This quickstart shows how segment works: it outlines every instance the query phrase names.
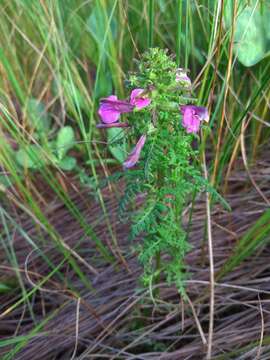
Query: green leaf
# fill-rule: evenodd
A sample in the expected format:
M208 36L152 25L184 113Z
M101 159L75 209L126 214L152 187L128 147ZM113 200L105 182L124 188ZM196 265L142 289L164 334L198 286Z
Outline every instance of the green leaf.
M65 80L62 80L63 88L64 88L65 96L71 101L67 101L67 105L69 108L69 103L74 104L76 104L80 109L84 109L86 112L88 109L88 108L85 102L83 95L82 95L77 87L73 82Z
M97 83L96 88L96 96L97 98L106 97L107 95L112 93L113 86L112 85L112 79L110 74L108 70L106 70L106 65L104 61L103 64L101 66L101 70L96 80Z
M12 288L4 283L0 283L0 293L6 293L10 291L11 289L12 291Z
M76 165L76 158L70 156L66 156L58 162L59 167L63 170L68 171L70 171L74 169Z
M109 17L110 17L110 10L106 13L105 11L100 4L96 3L87 21L87 28L91 35L94 39L99 47L102 46L103 42L104 42L104 38L106 35ZM110 23L110 29L109 29L111 33L113 38L116 39L117 35L117 22L115 18L116 17L113 17ZM104 48L106 48L108 44L106 39L104 46Z
M0 185L4 186L4 188L8 188L13 185L14 180L11 176L3 175L1 173L0 178Z
M57 135L57 139L56 143L57 149L57 154L59 159L62 160L65 155L69 149L70 149L74 146L75 140L75 136L74 131L71 126L64 126L64 127L60 129Z
M167 5L165 0L158 0L158 4L161 12L164 13L166 10L166 5Z
M235 46L234 47L234 51L239 61L246 67L253 66L264 58L270 50L270 24L269 20L270 16L270 6L265 1L251 0L247 2L246 0L240 0L238 3L236 23L234 39ZM232 27L233 0L229 0L226 2L225 13L225 21L228 28Z
M45 106L42 102L37 100L33 98L32 98L28 101L27 106L27 108L26 108L28 116L28 120L30 124L35 131L39 133L46 133L50 130L51 120L46 110Z
M110 9L106 11L100 4L96 3L87 21L87 28L93 39L96 45L98 51L95 52L100 56L93 57L91 54L91 57L97 66L100 66L100 69L96 79L96 96L97 98L108 95L112 92L112 79L111 72L109 69L108 63L110 60L110 52L111 54L109 38L115 40L117 36L117 22L115 16L113 16L109 25L108 23L110 16Z
M16 153L16 160L18 164L25 168L34 169L38 169L44 166L46 162L46 161L39 146L32 144L33 145L29 145L23 149L18 150Z
M124 137L124 133L123 129L119 128L110 128L112 129L108 129L108 137L109 149L113 156L121 163L123 163L126 157L126 145L124 141L122 141Z

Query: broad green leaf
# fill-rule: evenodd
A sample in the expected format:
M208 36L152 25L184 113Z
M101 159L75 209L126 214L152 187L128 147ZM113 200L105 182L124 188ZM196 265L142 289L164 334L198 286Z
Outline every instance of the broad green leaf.
M12 288L4 283L0 283L0 293L6 293L10 291L11 289L12 291Z
M66 156L58 162L58 166L63 170L68 171L70 171L74 169L76 165L76 158L70 156Z
M95 61L95 64L100 67L99 72L96 79L96 94L95 94L97 98L101 97L106 96L112 92L112 77L109 68L110 54L111 52L109 44L109 37L115 41L117 34L117 22L114 16L113 16L109 25L108 24L109 19L110 15L110 11L105 11L100 4L96 3L88 19L87 24L87 28L89 32L93 38L95 42L97 49L98 56L94 57L91 54L91 59Z
M16 153L16 160L18 164L25 168L34 169L38 169L44 166L46 162L46 161L43 154L42 155L42 150L37 145L33 144L29 145L23 149L19 149Z
M97 98L106 97L107 95L112 93L112 79L110 74L106 69L106 67L102 65L102 69L99 74L98 78L96 80L97 83L96 88L96 96Z
M240 0L238 3L236 23L234 39L234 51L239 61L245 66L253 66L264 58L270 50L270 44L269 40L270 36L270 24L269 20L270 16L270 4L265 1L252 0L248 1L244 0ZM229 0L226 2L225 13L225 19L227 27L231 29L232 23L233 6L234 2L233 0Z
M105 11L100 4L96 3L88 19L87 24L87 28L91 35L94 39L99 47L101 47L103 43L103 41L105 50L108 45L107 40L108 40L108 36L107 34L107 38L104 42L104 38L106 35L107 28L110 15L110 10L106 13ZM117 33L117 22L114 16L110 22L110 26L109 30L111 33L113 38L116 39Z
M73 147L75 143L75 136L74 131L71 126L64 126L64 127L60 129L57 135L57 140L56 142L57 150L58 157L61 161L69 149Z
M121 143L118 142L122 140L123 140L124 134L124 133L123 129L119 128L110 128L112 129L108 129L108 137L109 149L113 156L121 163L123 163L126 157L126 146L125 142Z
M158 0L158 4L161 11L163 14L166 10L166 5L167 5L165 0Z
M45 133L45 134L49 131L51 123L50 117L49 116L46 110L45 106L42 102L37 100L33 98L32 98L28 101L27 106L27 108L28 120L34 130L40 133Z

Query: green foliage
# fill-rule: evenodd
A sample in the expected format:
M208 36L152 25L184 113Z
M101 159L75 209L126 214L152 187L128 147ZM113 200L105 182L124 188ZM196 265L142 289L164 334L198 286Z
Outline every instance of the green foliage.
M47 152L46 153L42 146L35 144L29 144L20 149L16 153L16 160L19 165L24 168L29 169L36 170L40 169L45 166L51 164L58 166L63 170L70 171L74 169L76 165L76 160L74 157L66 155L69 150L75 145L75 137L74 130L69 126L64 126L58 131L57 136L55 141L51 141L45 144ZM41 125L37 125L35 129L39 132L33 134L39 136L44 136L45 129ZM35 122L38 120L34 120Z
M241 0L237 2L237 9L234 40L235 45L234 50L239 61L246 66L253 66L264 58L270 51L270 24L269 20L270 14L270 6L269 2L262 0L258 1L258 0ZM225 16L227 27L230 28L233 22L233 16L234 0L228 0L226 3L225 12Z
M63 170L66 171L70 171L74 169L76 165L76 159L74 157L70 156L65 156L65 157L61 159L58 163L59 167Z
M62 160L66 154L68 150L70 150L74 145L75 139L75 135L73 130L71 126L63 126L59 131L57 135L56 144L57 149L57 153L59 160Z
M34 98L32 98L28 101L27 106L27 111L29 124L34 131L39 135L41 135L46 136L50 129L51 124L51 120L48 113L47 112L44 104L40 101Z
M197 135L187 133L181 123L179 105L190 104L195 100L189 88L180 82L176 81L177 66L167 52L156 47L143 54L142 58L138 65L138 72L130 74L127 85L130 89L135 88L145 89L147 97L151 97L151 104L143 109L136 110L128 116L129 128L126 134L129 141L134 142L144 133L147 137L137 169L126 170L123 174L126 186L125 191L119 206L119 214L122 219L131 219L131 227L130 238L143 237L143 242L139 246L139 260L144 266L144 283L149 285L154 277L162 271L166 274L167 282L175 283L180 293L184 293L183 281L187 275L184 264L184 258L190 247L187 241L187 236L182 223L182 212L194 193L210 189L210 185L202 178L198 164L198 151L193 149L193 143L195 139L199 139ZM155 270L155 258L160 258L160 254L166 255ZM137 203L138 196L142 198L142 203Z
M109 145L108 146L110 151L115 158L116 159L122 164L124 160L126 155L126 146L124 138L124 133L122 129L116 128L110 128L112 129L108 129L108 141Z
M145 184L141 182L137 181L140 179L136 178L134 178L135 182L129 181L126 186L124 195L123 195L119 204L119 218L124 219L126 219L128 214L128 209L129 205L133 203L138 195L143 193L144 192Z
M42 167L46 164L46 159L45 159L43 154L42 153L42 149L40 146L33 144L26 146L23 150L23 148L17 151L16 154L16 159L19 165L24 168L31 169L38 169Z
M7 293L11 291L12 289L13 288L9 285L5 283L1 282L0 285L0 294Z
M91 13L87 21L87 27L92 36L95 41L97 46L100 47L106 48L109 46L108 39L104 38L104 33L106 30L111 32L113 38L116 39L117 33L117 22L115 17L112 17L111 22L108 24L108 20L111 15L111 9L105 9L100 2L96 2L92 9ZM106 26L109 25L109 30Z

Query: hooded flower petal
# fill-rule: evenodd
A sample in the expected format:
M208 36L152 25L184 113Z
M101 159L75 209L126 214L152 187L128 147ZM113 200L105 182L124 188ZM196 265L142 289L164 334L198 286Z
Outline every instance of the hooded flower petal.
M137 109L141 109L147 106L151 103L151 99L143 96L140 97L140 95L144 93L144 89L141 89L140 88L132 90L130 97L130 104L134 105Z
M191 81L189 77L187 76L187 72L183 69L182 68L178 68L176 71L176 82L179 82L184 85L183 86L187 87L191 87Z
M99 108L98 113L101 118L102 122L106 124L114 123L118 121L121 113L133 112L134 106L130 104L130 103L126 101L122 101L117 99L117 96L113 95L110 96L106 98L102 99L101 99Z
M187 133L197 133L199 130L201 121L208 121L209 117L207 109L203 107L200 107L192 105L187 105L179 107L183 116L182 124L185 129L186 127Z
M134 148L127 158L123 164L124 169L128 169L134 166L139 160L140 154L143 147L145 143L146 139L146 135L142 135Z
M202 121L209 122L209 114L207 108L198 106L193 106L194 109L196 114L200 119Z

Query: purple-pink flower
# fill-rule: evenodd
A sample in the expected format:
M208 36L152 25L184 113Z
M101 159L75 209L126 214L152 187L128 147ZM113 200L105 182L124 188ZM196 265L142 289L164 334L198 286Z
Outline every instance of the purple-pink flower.
M186 129L187 133L197 133L199 130L201 121L205 121L208 122L209 120L209 116L208 111L205 107L201 107L193 105L183 105L185 106L180 106L180 110L183 116L182 124L185 129Z
M130 126L128 123L123 123L119 122L120 116L123 113L127 113L132 112L134 108L141 109L147 106L151 103L151 99L145 96L144 89L138 89L140 88L132 90L130 97L130 101L124 101L118 100L117 96L113 95L106 98L101 99L99 108L98 113L101 119L101 123L96 125L99 128L109 128L118 127L121 128ZM136 145L123 164L123 167L126 169L133 167L138 161L140 156L141 151L145 143L146 139L146 135L142 135Z
M132 91L130 97L130 104L134 105L137 109L141 109L148 106L151 102L151 99L143 95L143 94L145 90L143 89L138 88L133 90Z
M103 123L106 124L116 123L119 119L121 113L125 113L132 112L135 106L126 101L119 100L118 101L117 96L113 95L109 96L109 97L101 99L99 108L98 113Z
M138 141L136 145L127 158L123 164L124 169L128 169L134 166L139 160L140 154L143 147L145 143L146 139L146 135L142 135Z
M106 98L101 99L99 108L98 113L100 117L102 122L96 126L99 128L128 127L128 123L119 123L120 116L122 113L126 113L133 112L134 108L141 109L147 106L151 103L151 99L144 96L143 97L144 89L134 89L131 93L130 99L129 103L128 101L118 100L117 96L113 95Z

